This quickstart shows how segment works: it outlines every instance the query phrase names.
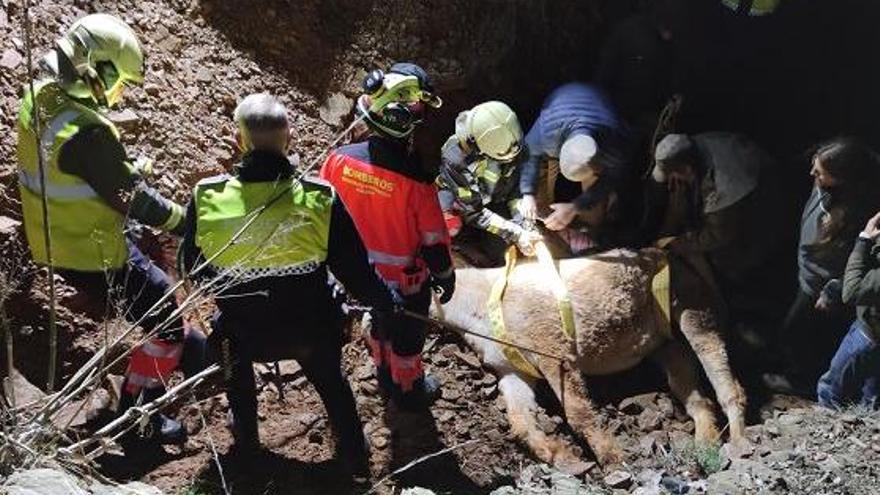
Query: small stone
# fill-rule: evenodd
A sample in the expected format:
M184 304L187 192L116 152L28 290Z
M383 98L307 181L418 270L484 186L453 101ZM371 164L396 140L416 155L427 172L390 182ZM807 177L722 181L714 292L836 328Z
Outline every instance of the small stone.
M137 113L130 109L125 109L120 111L112 111L107 114L108 119L118 126L123 127L130 127L135 125L141 120Z
M789 426L795 425L801 423L803 419L802 417L797 415L791 414L782 414L777 420L780 425Z
M360 391L367 395L376 395L378 392L378 388L376 384L370 381L363 381L359 383Z
M23 59L22 55L17 51L13 49L6 49L0 57L0 67L10 70L14 69L20 65Z
M622 489L627 488L631 485L632 481L632 476L628 473L624 471L615 471L610 474L604 477L603 482L608 486L612 488L620 488Z
M504 434L500 430L496 429L491 429L486 432L486 436L490 442L494 443L499 444L504 440Z
M659 398L657 402L657 407L663 417L667 419L671 419L675 417L675 408L673 403L671 399L665 396Z
M358 367L354 374L355 378L359 380L365 380L370 378L374 376L374 367L369 364L365 364Z
M646 457L650 456L654 453L654 449L656 444L656 440L654 437L645 435L647 436L642 436L639 440L639 450L640 454Z
M197 71L196 76L196 80L202 82L208 82L214 80L214 75L209 69L202 67Z
M389 445L390 441L389 436L379 435L371 439L371 445L376 448L381 450L385 448Z
M563 463L555 467L564 473L572 476L579 477L585 474L596 466L595 462L577 461ZM561 490L559 493L563 493Z
M645 409L638 417L638 427L644 431L653 431L661 427L662 420L662 416L656 409Z
M319 109L319 117L326 123L330 125L337 126L341 124L344 117L350 112L353 105L353 101L341 93L334 93L329 97Z
M37 387L29 382L17 369L13 368L11 375L3 378L3 388L8 402L20 406L38 401L44 398L45 394Z
M50 469L32 469L15 472L1 485L3 493L25 495L43 495L54 494L85 495L89 493L79 487L76 478L64 472Z
M842 471L843 465L832 456L828 456L828 458L819 463L819 467L824 471L836 473Z
M455 356L469 366L473 368L479 369L482 365L480 361L477 357L472 354L457 351L454 354Z
M551 434L555 432L557 426L547 415L543 414L539 414L537 420L538 427L546 434Z
M658 396L658 393L646 393L623 399L620 403L618 407L619 410L627 414L636 415L640 414L643 410L654 407Z
M455 416L454 412L451 411L447 409L448 410L443 410L439 412L437 416L437 420L442 423L448 422L448 421L452 420Z
M442 397L443 399L451 402L455 402L461 398L461 392L455 388L449 387L444 387L442 390Z
M161 88L158 84L149 83L144 85L144 90L147 94L151 96L158 97L161 93Z
M687 482L675 476L663 476L661 480L661 484L665 490L672 494L677 495L687 494L690 489Z
M739 459L749 457L754 453L754 448L749 442L742 442L740 443L725 443L721 448L722 454L727 456L730 459Z
M12 218L4 216L0 216L0 236L4 237L8 237L14 235L16 231L20 228L21 222Z

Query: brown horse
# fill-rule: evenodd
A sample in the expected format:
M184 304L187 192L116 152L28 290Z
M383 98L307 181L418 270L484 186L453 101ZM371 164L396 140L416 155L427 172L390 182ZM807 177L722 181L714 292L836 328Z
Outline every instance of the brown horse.
M525 347L571 358L567 373L561 373L558 360L526 352L523 356L542 374L564 406L565 417L573 430L587 442L602 465L621 461L621 452L610 432L600 423L581 374L606 375L631 368L647 357L655 359L664 367L671 390L695 422L695 439L699 442L717 442L720 436L716 425L713 401L699 390L700 370L685 346L690 345L703 368L728 419L731 441L744 442L745 392L732 374L721 334L719 308L713 285L692 260L668 259L671 271L671 327L667 323L651 292L651 280L666 256L656 248L638 251L614 250L585 258L559 260L558 271L569 292L574 311L576 336L572 342L562 334L560 317L551 288L549 268L536 262L525 262L515 267L510 275L502 306L509 339ZM535 378L515 368L507 359L499 344L468 335L467 340L477 350L485 364L499 374L499 388L505 400L512 432L542 461L562 466L579 461L566 441L546 436L536 424ZM442 308L442 317L453 324L484 335L492 334L486 303L492 285L503 269L458 268L454 298Z

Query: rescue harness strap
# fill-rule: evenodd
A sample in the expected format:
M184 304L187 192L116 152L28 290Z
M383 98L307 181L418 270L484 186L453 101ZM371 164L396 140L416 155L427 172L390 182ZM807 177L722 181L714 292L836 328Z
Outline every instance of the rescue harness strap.
M540 265L549 273L554 275L548 278L555 297L561 320L563 333L571 343L575 340L575 328L573 310L568 292L556 268L552 255L544 242L535 243L536 254ZM502 301L509 277L517 262L517 250L516 246L510 246L505 254L505 266L500 277L496 280L491 289L488 302L489 317L492 328L492 336L496 339L506 341L507 332L504 320ZM503 346L502 351L508 361L520 371L536 378L542 378L540 371L522 354L521 350L513 346Z

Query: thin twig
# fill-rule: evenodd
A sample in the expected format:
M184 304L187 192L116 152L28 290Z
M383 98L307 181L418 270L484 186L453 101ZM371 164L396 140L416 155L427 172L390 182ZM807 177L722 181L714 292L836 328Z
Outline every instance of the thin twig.
M146 404L131 408L123 414L94 433L91 437L59 450L59 454L69 455L109 435L121 426L134 419L141 419L160 410L178 398L181 392L189 388L193 388L202 383L209 377L220 370L220 366L215 364L176 385L158 398ZM102 446L90 453L86 457L93 458L102 451Z
M199 414L203 429L207 436L209 445L212 453L213 459L217 467L223 491L226 495L231 495L227 485L222 465L221 465L216 447L208 428L207 422L203 413L201 407L196 406ZM192 397L195 401L195 396Z
M40 109L34 88L34 76L32 54L32 38L30 12L30 0L25 0L23 17L24 27L29 89L31 101L32 128L34 137L39 175L41 204L42 210L43 236L48 272L49 296L49 347L47 389L49 393L54 391L57 362L56 290L55 286L54 265L51 245L45 163L41 139Z
M12 330L8 320L5 308L5 304L10 291L9 282L5 274L0 274L0 327L2 327L6 351L7 367L7 373L9 388L9 392L8 397L4 386L4 396L8 402L13 426L15 425L16 419L16 409L15 386L13 378L14 364L14 347Z
M423 456L412 461L400 468L387 475L381 479L367 491L362 494L364 495L368 495L376 490L387 481L393 477L402 473L426 461L436 457L444 455L454 450L482 441L478 439L474 439L463 443L454 445L427 455Z

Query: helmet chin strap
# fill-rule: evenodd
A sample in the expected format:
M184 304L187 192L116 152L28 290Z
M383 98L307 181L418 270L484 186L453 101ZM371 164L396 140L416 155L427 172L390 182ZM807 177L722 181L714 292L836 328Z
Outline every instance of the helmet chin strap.
M89 62L89 51L94 42L89 31L80 26L71 35L68 39L61 39L56 42L59 52L69 60L77 75L85 84L94 100L101 106L108 107L108 102L106 96L106 86Z
M106 88L104 83L94 70L94 69L89 68L86 73L82 77L91 92L92 96L99 105L105 107L109 107L108 101L106 97Z

